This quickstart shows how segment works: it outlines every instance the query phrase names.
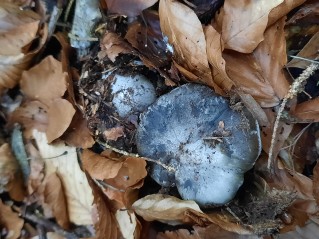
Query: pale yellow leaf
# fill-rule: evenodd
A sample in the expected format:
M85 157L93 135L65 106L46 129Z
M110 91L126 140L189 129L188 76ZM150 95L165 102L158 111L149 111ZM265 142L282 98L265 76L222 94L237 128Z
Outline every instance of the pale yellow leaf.
M152 221L156 220L172 225L182 224L184 220L186 211L191 209L200 213L203 213L198 206L195 201L190 201L182 200L172 196L160 194L152 194L138 200L131 206L139 216L143 217L144 220L148 221Z
M61 141L59 141L49 145L45 134L34 130L33 134L41 156L44 159L46 167L46 174L48 175L54 172L58 173L61 179L65 192L69 217L70 221L78 225L87 225L92 224L91 211L92 210L93 198L92 191L88 183L86 176L82 170L81 170L78 162L76 148L67 146Z

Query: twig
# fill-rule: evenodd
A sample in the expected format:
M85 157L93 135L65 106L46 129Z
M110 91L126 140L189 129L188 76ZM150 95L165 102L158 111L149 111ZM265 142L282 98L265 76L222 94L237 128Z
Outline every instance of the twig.
M281 104L279 109L275 120L274 127L272 135L271 143L269 151L268 159L268 163L267 166L270 170L273 165L274 167L274 150L275 142L277 138L277 133L280 121L281 116L289 99L291 99L297 95L299 93L303 91L302 87L302 83L308 79L311 75L313 75L316 70L319 69L319 65L318 62L309 65L301 74L292 84L287 94L284 98ZM315 60L319 59L317 57Z
M58 225L46 219L35 215L28 212L20 216L41 226L42 226L47 229L52 230L68 239L76 239L80 238L73 233L71 233L66 231Z
M289 55L289 57L302 60L317 64L319 64L319 62L318 61L305 58L302 57Z
M159 165L164 168L169 172L176 172L176 169L174 167L164 164L157 160L152 159L144 157L139 156L141 155L129 153L123 150L121 150L111 146L108 144L104 142L98 140L95 142L97 142L106 148L110 149L117 153L127 156L131 157L135 157L145 159L143 160L148 161Z

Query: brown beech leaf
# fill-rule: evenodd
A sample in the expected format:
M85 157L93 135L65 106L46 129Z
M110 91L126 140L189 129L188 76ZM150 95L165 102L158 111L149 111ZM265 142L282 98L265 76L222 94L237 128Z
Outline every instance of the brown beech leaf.
M92 190L94 197L94 207L95 211L92 217L93 217L93 222L95 230L95 237L97 238L112 239L116 239L120 238L118 234L119 234L117 225L116 220L110 209L110 206L108 201L105 195L101 192L100 188L96 185L89 175L87 175L89 184L92 189Z
M316 98L312 99L296 105L296 107L293 112L294 115L300 119L306 120L310 120L315 122L319 122L319 98Z
M5 228L7 233L6 239L16 239L20 237L21 232L24 222L19 216L18 213L12 211L11 207L6 205L0 200L0 223L2 230Z
M140 158L131 157L127 157L123 162L122 166L118 172L118 174L113 178L105 179L105 182L111 185L116 188L124 190L131 188L133 189L142 187L143 183L140 183L144 181L143 180L147 175L146 166L146 162L144 159Z
M112 62L115 62L116 58L119 54L132 54L134 53L134 49L122 38L117 34L112 32L106 32L100 42L101 51L98 54L99 59L102 59L107 56Z
M151 61L155 68L163 67L169 64L172 56L172 54L160 28L160 22L159 15L157 11L147 10L143 12L143 21L136 21L129 25L125 38L133 47L139 51L139 53Z
M201 82L215 88L216 85L213 81L207 58L206 49L206 42L201 23L193 10L185 5L177 1L167 0L161 0L159 6L159 10L160 24L163 34L168 37L168 41L174 48L173 57L177 67L179 66L187 71L191 73L191 75L181 71L182 75L183 74L191 80Z
M60 141L55 142L49 145L45 134L34 130L33 135L41 156L45 161L46 176L56 172L59 176L62 182L67 203L69 220L73 223L79 225L87 225L92 224L91 212L93 199L92 190L89 185L85 174L81 169L78 162L76 148L74 147L66 146L64 142Z
M62 70L62 64L53 57L52 56L48 56L35 66L27 71L23 72L20 85L23 92L28 98L42 101L51 100L62 97L67 89L67 73Z
M158 0L105 0L107 6L110 13L115 13L128 16L130 17L134 17L139 15L143 12L142 11L150 7L155 4Z
M47 138L49 143L61 136L66 130L69 126L75 113L75 110L70 102L64 99L58 98L49 102L48 117L48 126L46 130L46 132Z
M285 16L292 10L307 1L305 0L284 0L283 2L276 7L271 10L268 17L268 26L272 25L273 24L281 18Z
M116 140L124 135L124 128L122 126L118 126L113 128L108 129L103 132L103 136L104 136L106 140L111 140L116 141Z
M6 47L1 47L0 52L0 92L7 88L12 88L19 82L22 71L27 69L32 58L42 47L47 37L46 27L40 30L40 16L31 10L21 10L19 6L1 1L0 6L1 15L0 20L1 31L0 36L0 45Z
M67 229L69 228L70 224L67 207L67 204L61 180L57 173L52 173L45 178L44 185L44 190L43 194L44 199L44 203L43 207L46 208L47 206L52 213L52 216L56 219L58 223L62 228Z
M117 176L123 164L122 160L117 160L99 155L87 149L83 151L82 156L82 161L83 167L89 174L92 178L102 180L116 177Z
M45 132L47 128L48 124L48 106L44 104L39 101L26 101L25 103L18 108L11 114L10 115L8 122L8 126L11 127L15 124L13 123L18 123L22 125L24 129L24 136L29 139L32 135L32 129L36 129L42 132Z
M22 201L26 195L22 175L20 172L20 168L18 163L12 152L9 144L6 143L0 146L0 190L1 192L6 191L8 191L11 198L17 201Z
M252 0L246 1L226 0L222 9L224 18L217 18L217 21L223 21L216 24L222 27L221 31L225 46L226 49L231 49L243 53L251 53L264 38L263 35L267 26L268 19L268 15L271 10L284 1L282 0L277 0L269 1L265 0L255 1Z
M226 64L224 58L222 57L222 53L224 49L223 42L221 38L221 35L210 25L204 28L204 30L206 39L207 49L207 54L209 63L213 66L211 68L213 79L218 86L226 92L229 92L234 85L233 81L229 78L226 72Z
M284 28L284 19L282 19L265 31L265 38L251 54L244 54L231 51L224 52L223 56L226 62L226 71L229 76L241 90L245 93L252 95L257 102L263 107L271 107L278 104L283 97L285 96L289 89L289 84L284 73L283 68L286 62L286 48Z
M308 3L302 5L296 13L294 13L292 17L287 21L286 25L294 24L302 22L316 22L317 17L318 19L319 11L319 2L315 1L310 2L309 0Z
M195 201L188 201L182 200L172 196L160 194L153 194L142 198L136 201L132 206L135 212L145 220L148 221L152 221L157 220L168 224L173 225L183 224L187 218L186 212L191 209L200 213L204 215Z
M61 138L68 144L72 146L85 149L88 148L92 147L95 142L91 133L87 126L87 122L82 113L78 110L77 109L70 125L67 130L63 135Z

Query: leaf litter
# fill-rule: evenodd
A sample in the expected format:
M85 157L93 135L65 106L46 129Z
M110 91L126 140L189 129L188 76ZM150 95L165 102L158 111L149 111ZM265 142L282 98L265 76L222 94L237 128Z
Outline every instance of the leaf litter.
M293 1L289 0L267 1L186 1L161 0L157 1L100 0L95 2L96 14L104 16L95 24L93 34L82 39L69 33L75 12L69 11L73 6L62 1L6 1L0 3L0 41L4 47L0 51L1 130L0 161L0 215L1 234L5 238L53 237L72 238L86 237L107 238L226 238L298 238L302 229L306 238L313 238L310 231L318 231L318 144L318 96L316 92L318 73L318 30L316 16L318 5L315 1ZM187 82L192 82L207 85L218 94L230 98L231 108L240 111L245 106L260 123L263 151L252 170L246 173L243 185L228 204L201 209L196 202L182 199L174 187L160 187L150 176L150 166L159 160L140 156L135 144L135 132L139 122L139 112L132 112L128 115L119 116L112 103L111 83L115 74L133 77L138 74L145 76L153 86L158 97ZM55 23L55 35L49 35L47 25L56 7L65 11ZM69 44L70 40L88 41L87 55L83 55L83 49L72 49ZM158 165L167 169L177 165ZM215 147L222 138L215 137ZM229 127L222 122L224 132ZM177 138L179 132L171 128Z

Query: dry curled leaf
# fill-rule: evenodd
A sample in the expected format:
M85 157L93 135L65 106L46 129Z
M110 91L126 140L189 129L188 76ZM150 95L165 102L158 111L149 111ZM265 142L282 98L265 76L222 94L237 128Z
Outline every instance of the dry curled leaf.
M87 171L92 178L102 180L116 177L123 164L123 162L119 160L111 159L113 158L104 157L91 151L87 149L83 151L81 159L82 159L83 168Z
M317 122L319 121L319 98L316 98L312 99L302 103L296 105L296 107L293 112L294 115L300 119L304 120L308 120L312 121Z
M222 57L222 53L224 49L223 42L222 38L221 40L221 36L211 25L207 25L204 29L206 39L207 49L207 54L209 63L212 65L211 69L214 82L222 89L226 92L229 92L234 85L233 81L229 78L226 72L226 64L224 58Z
M223 54L226 62L226 71L229 76L235 83L237 87L245 93L252 95L257 102L263 107L271 107L279 104L280 100L286 95L289 89L289 84L284 73L284 69L283 68L286 62L286 48L284 28L284 19L282 19L265 31L265 37L264 41L260 43L253 53L249 54L243 54L232 51L228 51Z
M23 228L24 221L19 217L18 213L12 211L11 207L6 205L0 200L0 223L2 230L3 233L4 231L4 227L7 233L8 234L4 237L7 239L16 239L20 237L22 226Z
M62 70L62 64L51 56L48 56L35 66L27 71L23 72L20 85L22 92L30 99L38 100L42 101L51 100L62 97L67 89L67 73Z
M112 212L111 212L109 203L107 199L96 184L92 180L89 175L87 175L89 184L92 189L92 190L94 197L94 214L92 214L94 227L95 229L95 238L115 239L119 238L119 234L117 225L116 220Z
M176 62L176 66L179 70L186 69L180 72L191 80L204 83L214 88L218 88L216 84L213 81L207 58L206 49L206 42L201 23L193 10L180 2L169 0L161 0L159 6L159 13L161 29L164 35L168 37L168 42L174 47L173 58Z
M48 175L55 172L58 173L63 185L67 204L69 220L78 225L87 225L92 224L91 214L93 198L92 191L88 183L86 176L81 169L78 162L76 148L67 146L63 142L59 141L49 145L45 134L34 130L33 132L33 136L35 140L41 156L44 160L45 163L46 175Z
M160 194L152 194L154 195L149 195L138 200L131 206L137 214L147 221L152 221L157 220L171 225L175 225L184 223L187 216L184 214L191 209L200 213L203 214L199 207L195 201L185 201L172 196Z
M61 180L57 173L52 173L45 178L44 183L44 189L43 193L44 201L42 205L44 209L44 212L50 211L47 214L48 217L52 216L56 219L58 223L62 228L67 229L69 228L70 224L67 207L67 204Z
M11 3L6 3L2 1L0 4L0 24L1 28L0 39L0 45L3 46L0 50L0 92L8 88L12 88L19 82L22 71L28 68L29 64L33 57L41 48L46 40L47 34L46 27L42 28L40 22L40 16L31 10L26 10L22 11L18 6ZM40 41L36 41L40 38Z
M268 15L271 10L284 1L282 0L277 0L269 1L265 0L255 1L252 0L246 1L226 0L222 9L223 13L223 18L217 18L218 22L217 24L222 27L221 32L223 40L225 44L225 48L237 51L243 53L251 53L264 38L263 35L266 29L268 21Z

